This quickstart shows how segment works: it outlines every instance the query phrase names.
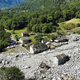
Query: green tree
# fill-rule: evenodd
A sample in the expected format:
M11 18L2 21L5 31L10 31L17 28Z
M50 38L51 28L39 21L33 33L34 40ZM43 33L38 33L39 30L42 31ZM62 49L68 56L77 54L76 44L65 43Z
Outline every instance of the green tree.
M52 16L48 16L47 18L47 22L52 22L53 21L53 17Z
M7 45L10 41L10 33L5 31L4 29L4 25L3 27L1 23L0 26L0 51L2 51Z
M1 67L0 70L0 80L24 80L24 75L20 70L19 68L15 67L11 67L7 68L5 67Z

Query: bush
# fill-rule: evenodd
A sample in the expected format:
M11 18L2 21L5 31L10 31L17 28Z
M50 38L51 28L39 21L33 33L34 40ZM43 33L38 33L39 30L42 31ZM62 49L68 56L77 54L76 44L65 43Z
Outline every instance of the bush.
M15 34L15 30L13 29L11 33L14 34Z
M23 47L25 47L23 43L22 46Z
M74 35L76 32L73 32Z
M58 35L65 35L65 34L62 30L58 30L56 31Z
M29 43L25 48L29 50L29 49L32 44L33 43Z
M76 32L76 33L80 34L80 30Z
M76 23L78 24L75 26L80 27L80 23Z
M53 40L57 37L54 35L48 35L48 39L49 38Z
M34 37L35 41L41 42L40 41L44 38L41 37L36 36Z

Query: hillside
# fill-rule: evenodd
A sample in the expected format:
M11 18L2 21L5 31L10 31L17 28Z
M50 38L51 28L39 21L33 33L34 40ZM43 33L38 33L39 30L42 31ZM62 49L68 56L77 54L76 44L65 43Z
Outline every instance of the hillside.
M11 7L20 3L24 1L25 0L0 0L0 8L6 8Z
M49 0L50 1L46 0L42 0L44 1L40 0L36 1L37 0L35 0L31 1L31 2L32 5L29 7L33 7L31 8L29 8L29 10L33 10L33 9L37 11L30 11L22 13L21 12L17 13L14 12L15 13L11 12L12 13L8 12L1 12L1 16L0 14L1 20L0 19L1 24L3 23L4 28L10 30L17 30L22 29L26 27L27 27L27 32L31 32L32 31L36 33L47 33L56 32L60 34L62 34L63 30L63 29L68 30L70 30L74 28L79 27L80 23L78 25L78 22L75 26L75 24L73 25L72 23L68 24L66 24L63 26L62 26L61 30L58 26L58 23L62 22L67 21L73 18L80 18L80 10L79 12L80 8L79 5L80 1L76 0L74 2L74 0ZM45 7L42 8L44 9L40 9L39 6L41 5L39 4L43 5L43 2L45 6L47 6L48 8ZM15 9L16 5L15 7L9 9L12 9L13 12L15 10L15 11L18 10L18 8ZM20 8L25 9L25 6L26 6L29 4L27 3L28 4L24 5L24 8L22 8L22 5ZM31 0L26 0L28 1L25 1L25 3L28 2ZM34 9L33 6L34 2L35 2L34 8L35 7ZM36 7L38 9L39 7L39 9L40 10L36 10ZM36 6L37 4L38 6L38 7ZM23 3L19 4L20 5ZM52 4L52 5L48 5L51 4ZM52 3L50 2L52 1ZM51 7L50 9L49 7ZM28 10L27 8L26 10ZM54 7L53 5L54 4ZM19 9L20 10L22 9Z
M27 0L23 2L14 7L13 7L9 9L13 11L18 10L25 10L32 11L40 9L46 9L56 6L60 6L58 5L63 4L67 2L70 2L72 0Z

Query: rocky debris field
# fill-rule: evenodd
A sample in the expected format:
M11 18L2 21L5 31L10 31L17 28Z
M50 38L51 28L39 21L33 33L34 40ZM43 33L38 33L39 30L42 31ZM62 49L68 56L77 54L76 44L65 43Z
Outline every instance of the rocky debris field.
M70 80L72 78L80 80L80 37L79 37L80 35L76 34L70 34L72 35L68 35L66 36L70 39L68 43L68 44L60 46L61 47L56 47L56 48L52 50L48 50L34 55L32 55L26 52L24 53L25 52L17 53L12 53L0 54L0 67L5 66L5 67L16 66L21 69L21 71L25 74L25 78L27 79L31 78L35 78L35 80L61 80L61 78L64 78L65 80L68 79ZM53 62L52 59L53 61L53 56L60 55L58 54L62 54L63 53L69 56L70 58L70 60L65 63L66 64L56 66ZM49 66L50 68L48 69L40 67L40 65L42 62Z

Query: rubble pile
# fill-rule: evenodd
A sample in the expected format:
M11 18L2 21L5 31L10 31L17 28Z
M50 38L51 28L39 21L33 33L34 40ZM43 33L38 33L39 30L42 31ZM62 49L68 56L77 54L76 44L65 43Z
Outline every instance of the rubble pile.
M66 36L70 39L69 40L68 44L60 46L59 48L59 46L52 50L48 50L41 53L32 55L33 54L26 53L20 52L22 53L12 53L0 54L0 67L5 66L5 67L16 66L22 70L25 75L25 77L27 80L31 78L34 78L36 80L62 80L63 77L64 79L64 80L68 79L69 80L73 79L74 80L80 80L80 40L79 36L77 41L74 41L74 37L76 36L76 37L80 35L76 34L70 34L72 35L68 35ZM64 54L69 56L70 58L71 59L64 64L56 66L53 61L53 56L60 55L60 54Z

